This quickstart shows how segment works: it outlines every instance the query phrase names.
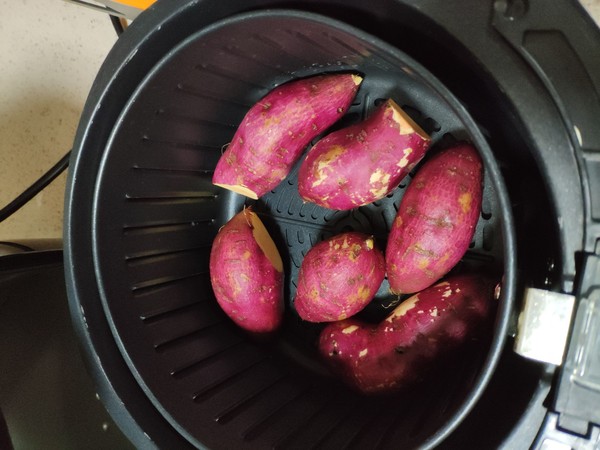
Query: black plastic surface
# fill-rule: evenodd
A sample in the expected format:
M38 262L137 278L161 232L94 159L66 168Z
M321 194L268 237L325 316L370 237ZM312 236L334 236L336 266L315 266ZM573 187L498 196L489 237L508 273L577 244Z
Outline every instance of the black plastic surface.
M540 433L532 446L532 450L543 450L551 447L580 450L597 450L600 446L600 427L596 426L592 424L588 425L583 433L574 433L566 428L562 427L559 423L560 417L558 413L548 412L542 425Z
M527 63L530 69L547 89L547 97L553 104L548 110L556 108L560 116L552 120L531 120L528 126L533 131L537 127L536 135L540 139L552 137L552 141L538 143L545 147L538 156L548 187L551 192L559 224L569 230L561 238L565 256L564 265L565 275L574 273L575 253L580 250L592 253L600 234L600 130L596 119L600 114L600 60L597 56L600 52L600 31L576 1L555 2L550 9L546 1L512 1L496 0L494 5L493 25ZM564 290L571 291L573 275L565 277ZM583 231L582 242L579 242L578 229ZM574 9L580 14L571 14ZM564 21L568 14L571 20ZM568 140L564 139L565 132Z
M8 255L0 256L0 273L4 275L24 272L35 269L41 269L48 267L61 266L63 263L63 254L62 250L43 250L39 251L29 251Z
M574 317L570 340L557 387L556 397L553 407L559 413L558 424L561 428L580 434L586 435L592 424L600 426L600 255L585 255L580 283L578 290L578 300Z

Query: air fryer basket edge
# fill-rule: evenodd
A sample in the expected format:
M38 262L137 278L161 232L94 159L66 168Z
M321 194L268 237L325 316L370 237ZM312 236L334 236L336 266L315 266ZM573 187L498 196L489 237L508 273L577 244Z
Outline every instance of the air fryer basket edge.
M483 149L483 148L487 148L485 144L485 142L481 137L473 136L474 140L477 141L478 146ZM122 327L121 330L115 330L115 337L117 340L117 342L121 342L121 338L124 336L123 329ZM137 364L134 363L130 364L130 367L134 373L137 373L137 370L139 370L139 364L140 362L139 359ZM145 391L151 395L152 395L153 389L149 388L145 386L144 381L140 378L141 384L145 387ZM115 278L116 274L113 274L113 279L109 280L111 282L101 281L101 285L106 286L110 286L113 282L114 277ZM99 260L96 261L97 267L99 267L103 259L100 255ZM106 247L106 241L103 248L102 246L96 247L98 249L95 251L102 251L104 247L105 249ZM252 21L254 17L250 16L250 17L247 16L243 19ZM125 354L127 355L128 351L129 350L124 347L126 346L121 347ZM178 421L176 420L172 420L172 423L174 426L178 426ZM420 71L418 67L415 65L410 69L414 69L418 72ZM98 243L99 239L97 235L95 235L94 240ZM101 270L98 274L99 279L102 280L102 277ZM256 15L258 16L257 17L263 16L265 14L261 13L260 13ZM502 336L506 335L505 334L504 329L500 334ZM470 130L473 135L475 129L477 128L472 128L474 129ZM160 402L157 402L157 407L161 408L160 407ZM94 226L94 230L98 231L98 227ZM508 273L511 270L508 270L507 273L507 277L511 277ZM264 13L267 15L273 15L273 13ZM286 13L282 13L282 18L284 18ZM109 201L108 204L112 204L114 207L114 203ZM110 317L111 312L107 311L107 313ZM102 164L103 169L104 171L105 164ZM115 174L110 174L111 177L114 177ZM97 205L96 210L97 211L100 206ZM441 91L442 87L440 85L438 89L440 89ZM98 215L99 213L102 218L102 214L97 212ZM115 211L113 208L113 213L114 215ZM177 53L177 51L176 50L173 54ZM492 172L491 171L492 175L494 174L493 170ZM499 348L502 346L500 345L497 347ZM136 100L137 103L140 100ZM113 311L112 314L116 314ZM488 160L488 164L489 162L491 160ZM488 165L488 170L489 168L489 163ZM468 123L466 126L467 126L468 129ZM464 111L462 112L466 114ZM488 371L486 368L486 372ZM106 302L106 297L105 300ZM127 357L126 360L128 359Z
M508 248L507 246L507 252L509 252L509 258L513 258L514 254L513 249L509 250L510 249L510 245ZM508 298L512 298L512 291L511 293L509 288L505 293L505 294ZM511 285L507 281L506 285L509 286ZM505 240L505 245L507 245L507 240ZM507 206L505 205L504 205L505 207ZM510 281L510 279L507 280ZM502 329L502 327L499 328ZM489 166L488 169L489 171Z

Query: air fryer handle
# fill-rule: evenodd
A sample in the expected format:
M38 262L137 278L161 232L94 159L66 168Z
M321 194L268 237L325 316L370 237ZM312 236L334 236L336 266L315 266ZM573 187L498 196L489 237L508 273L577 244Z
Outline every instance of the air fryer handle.
M547 441L568 445L576 449L595 449L600 448L600 359L600 254L590 254L585 256L580 283L577 296L576 311L564 364L561 369L553 404L547 416L534 447L541 449L548 445Z

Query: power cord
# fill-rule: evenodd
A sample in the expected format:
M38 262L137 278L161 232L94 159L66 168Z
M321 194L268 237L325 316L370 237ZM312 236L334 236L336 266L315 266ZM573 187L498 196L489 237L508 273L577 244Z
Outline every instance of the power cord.
M120 18L114 15L109 15L110 19L117 35L118 36L122 36L120 35L124 32L125 28Z
M29 187L12 201L0 210L0 222L2 222L12 215L29 201L49 184L57 177L68 167L70 155L70 150L66 155Z
M8 218L22 207L40 192L57 177L68 167L71 151L69 151L57 163L17 197L0 210L0 223ZM119 36L123 33L125 28L119 17L110 14L110 19L117 35Z

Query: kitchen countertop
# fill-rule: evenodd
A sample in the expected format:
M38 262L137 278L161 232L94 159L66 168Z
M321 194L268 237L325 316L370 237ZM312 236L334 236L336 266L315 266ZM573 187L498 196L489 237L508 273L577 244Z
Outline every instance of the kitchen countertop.
M0 53L3 59L0 70L0 206L7 204L53 165L71 148L75 132L84 103L94 78L106 55L117 38L112 25L107 15L59 0L0 0ZM0 241L15 239L61 238L64 190L66 177L64 173L17 213L0 225Z

